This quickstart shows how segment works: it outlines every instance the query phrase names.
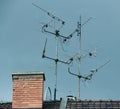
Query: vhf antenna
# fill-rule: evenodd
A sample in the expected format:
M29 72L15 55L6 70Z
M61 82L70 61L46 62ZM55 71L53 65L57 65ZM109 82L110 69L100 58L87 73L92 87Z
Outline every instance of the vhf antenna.
M52 18L52 20L48 23L42 26L42 31L50 34L54 35L56 39L56 58L53 58L46 55L45 52L47 43L47 39L46 39L42 55L42 58L46 58L55 62L55 79L54 94L54 100L56 100L57 85L57 76L58 70L57 72L58 66L58 62L65 64L70 64L73 60L71 57L69 60L65 61L60 60L58 57L58 51L59 39L60 37L63 38L63 41L67 41L65 40L72 38L70 36L68 37L64 36L59 33L60 31L60 30L55 28L55 25L54 26L54 30L55 29L54 32L48 31L47 29L49 25L49 23L52 23L50 22L54 21L54 24L55 24L55 21L61 22L62 26L65 24L65 21L56 16L49 12L45 10L33 3L32 3L34 6L40 9L44 12L50 17Z
M42 56L42 58L46 58L50 60L53 60L55 63L55 80L54 93L54 100L56 100L57 84L57 75L58 71L57 70L58 66L58 62L65 64L70 64L73 60L73 58L70 58L70 59L66 61L61 61L63 60L58 59L58 40L56 43L56 58L51 58L53 57L46 56L45 52L47 41L47 39L46 39L43 51Z

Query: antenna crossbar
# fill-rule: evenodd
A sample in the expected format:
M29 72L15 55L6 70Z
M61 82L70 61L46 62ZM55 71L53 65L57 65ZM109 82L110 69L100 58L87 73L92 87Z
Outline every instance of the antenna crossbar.
M58 37L59 36L65 39L70 39L72 37L69 36L67 37L60 34L59 35L59 30L55 30L55 32L52 32L45 29L43 29L43 31L49 33L53 35L55 35L55 38L57 36Z
M70 64L72 62L72 58L71 58L67 61L63 61L58 59L57 57L57 59L53 58L43 55L42 58L46 58L52 60L56 62L60 62L66 64Z
M73 73L70 71L70 68L68 68L68 72L72 75L78 77L80 80L81 78L85 80L90 80L90 76L84 76Z

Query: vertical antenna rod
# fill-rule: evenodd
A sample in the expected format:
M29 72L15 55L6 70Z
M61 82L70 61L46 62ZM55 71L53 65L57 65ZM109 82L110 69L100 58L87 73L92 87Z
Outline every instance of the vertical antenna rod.
M78 23L77 27L78 29L78 34L77 34L79 37L79 51L78 64L78 74L80 77L80 66L81 56L80 55L81 47L81 15L79 20L80 20ZM82 78L78 78L78 100L80 100L80 79Z
M56 96L57 86L57 71L58 67L57 69L58 64L57 66L58 62L57 60L55 62L55 82L54 95L54 100L56 100ZM58 48L59 38L57 34L56 35L56 60L57 58L58 60Z

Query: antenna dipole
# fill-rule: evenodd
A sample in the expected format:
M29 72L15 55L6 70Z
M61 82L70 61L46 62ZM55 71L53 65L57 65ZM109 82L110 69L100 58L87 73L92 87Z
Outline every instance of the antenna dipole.
M46 55L45 52L47 43L47 39L46 39L43 51L42 56L42 58L46 58L55 62L55 79L54 92L54 100L56 100L57 86L57 79L58 69L57 71L58 67L58 62L65 64L70 64L73 60L73 58L68 59L67 61L63 61L59 59L58 58L58 52L59 54L58 49L58 45L59 39L57 35L56 37L56 58L53 58Z

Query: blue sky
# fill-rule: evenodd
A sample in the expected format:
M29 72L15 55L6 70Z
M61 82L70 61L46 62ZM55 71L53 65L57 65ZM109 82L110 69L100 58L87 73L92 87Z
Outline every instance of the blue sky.
M46 77L45 88L50 87L52 91L52 95L53 97L54 79L55 81L54 70L54 62L41 58L42 54L42 50L47 36L48 40L46 51L47 55L51 57L55 57L55 39L53 36L41 32L41 27L43 22L45 23L50 21L52 19L39 9L33 6L32 3L34 3L66 21L65 26L60 30L61 34L65 34L66 35L72 32L75 28L80 15L82 16L82 22L85 22L88 18L93 17L82 29L82 50L89 51L94 50L96 47L97 53L97 57L87 57L81 61L81 74L85 75L90 73L89 70L93 68L96 68L103 64L108 60L111 59L111 62L97 72L94 76L91 81L85 82L81 81L81 100L87 99L98 100L100 99L105 100L111 99L115 100L119 100L120 96L120 89L119 85L120 81L119 76L120 78L119 67L120 63L119 59L120 53L119 47L120 35L120 0L58 0L13 0L0 0L0 76L0 101L12 101L12 79L11 74L14 72L37 71L44 72ZM57 96L58 100L61 97L66 96L70 94L77 96L78 86L78 82L77 78L72 76L68 74L67 70L68 66L58 63L58 75ZM61 43L59 43L60 55L60 59L64 60L68 58L78 52L77 48L78 48L76 41L77 39L73 38L71 41L67 42L64 46L67 52L63 52L61 47ZM77 64L74 62L70 69L77 74Z

